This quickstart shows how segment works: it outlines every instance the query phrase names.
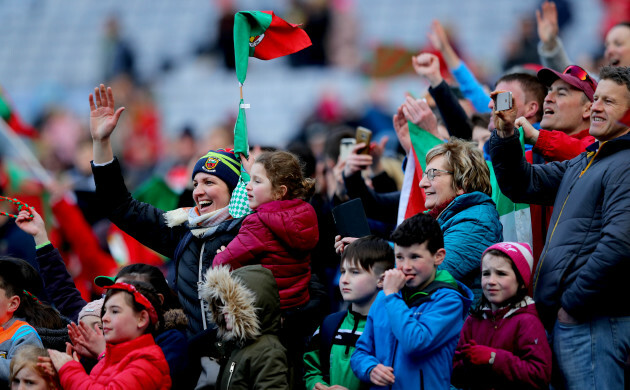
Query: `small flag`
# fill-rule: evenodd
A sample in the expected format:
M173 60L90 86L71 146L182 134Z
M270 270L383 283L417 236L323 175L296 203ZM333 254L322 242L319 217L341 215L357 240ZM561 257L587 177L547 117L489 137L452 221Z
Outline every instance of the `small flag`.
M246 77L249 57L255 57L264 60L272 59L294 53L311 45L311 41L306 32L297 25L289 23L278 17L271 11L243 11L235 13L234 34L235 63L238 82L243 84Z
M244 103L242 89L246 76L248 65L249 57L254 57L264 60L272 59L294 53L311 45L311 41L306 32L294 24L289 23L278 17L271 11L242 11L235 14L234 31L235 64L237 77L241 88L238 117L234 129L234 151L236 156L240 158L241 153L248 157L249 149L245 110L250 105ZM241 175L238 185L233 191L229 206L229 213L235 218L245 216L251 213L245 187L249 180L249 176L241 164Z
M8 99L4 90L0 86L0 116L7 124L16 134L33 138L37 137L38 135L37 131L31 126L23 122L16 112L13 108Z
M406 219L410 217L426 210L425 206L425 196L424 191L419 184L422 178L423 173L426 168L426 162L425 157L428 151L435 146L444 142L423 129L408 121L409 130L412 147L407 158L407 164L404 174L403 186L401 192L397 224L401 223Z

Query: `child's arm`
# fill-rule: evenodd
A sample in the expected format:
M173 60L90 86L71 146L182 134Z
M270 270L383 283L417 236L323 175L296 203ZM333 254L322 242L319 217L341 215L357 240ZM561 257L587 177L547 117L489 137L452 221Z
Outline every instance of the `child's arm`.
M537 317L527 314L521 314L517 333L513 336L516 342L515 351L511 351L479 345L470 345L468 354L474 357L469 359L472 364L483 365L491 364L484 357L494 352L494 359L491 365L493 371L514 383L522 383L537 389L547 388L551 378L551 353L543 326Z
M306 385L306 389L309 390L315 389L318 383L328 386L330 385L324 380L324 374L322 371L320 360L320 328L318 328L308 344L308 351L303 355L303 359L305 368L304 380Z
M244 219L238 234L234 238L221 252L216 254L213 261L213 267L224 265L229 265L233 270L249 264L261 253L265 251L266 245L264 238L268 230L254 214L249 216Z
M81 296L71 276L68 272L59 251L50 244L45 228L45 223L35 209L31 209L33 216L32 220L28 217L30 213L26 210L20 211L16 223L20 229L33 236L37 248L36 252L38 264L40 268L40 273L44 281L44 286L50 298L61 313L69 318L73 321L76 321L79 313L87 302Z
M375 347L374 349L375 340L372 317L369 314L362 334L359 338L356 344L356 348L351 358L351 366L352 370L359 379L364 382L373 383L377 385L385 386L394 383L393 369L382 364L375 356ZM383 378L381 383L381 378Z
M448 341L459 335L464 321L463 303L459 295L451 290L441 290L433 293L433 300L428 303L420 316L415 316L412 309L408 307L399 294L391 294L384 297L383 303L389 316L393 334L399 341L399 348L403 348L406 354L417 356L423 355L443 346Z

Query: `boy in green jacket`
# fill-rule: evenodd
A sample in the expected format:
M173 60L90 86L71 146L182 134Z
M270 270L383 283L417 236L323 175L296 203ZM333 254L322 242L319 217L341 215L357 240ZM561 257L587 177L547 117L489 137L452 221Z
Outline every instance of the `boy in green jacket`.
M345 248L342 255L339 287L344 301L350 303L349 310L332 314L326 317L311 339L308 350L304 355L305 371L305 381L307 390L320 390L335 386L351 390L369 388L370 384L360 381L350 369L350 359L355 349L355 344L363 330L369 310L378 293L382 288L382 278L385 271L394 267L394 251L384 239L368 235L353 242Z

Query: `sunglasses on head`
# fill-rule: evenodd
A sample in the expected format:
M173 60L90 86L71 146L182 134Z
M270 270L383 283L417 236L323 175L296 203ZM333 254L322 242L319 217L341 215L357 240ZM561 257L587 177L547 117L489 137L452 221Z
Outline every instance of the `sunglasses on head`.
M563 74L571 75L579 79L580 80L585 81L590 84L593 89L594 90L595 90L595 86L594 82L589 75L588 72L579 66L575 65L570 65L564 70Z

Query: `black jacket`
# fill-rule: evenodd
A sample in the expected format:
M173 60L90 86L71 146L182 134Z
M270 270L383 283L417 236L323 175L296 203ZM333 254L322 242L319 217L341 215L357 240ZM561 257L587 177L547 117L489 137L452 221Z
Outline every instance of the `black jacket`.
M188 319L188 333L189 337L203 330L202 313L198 294L199 268L200 257L202 265L201 276L210 267L217 251L222 245L226 245L237 235L243 218L224 221L210 238L203 239L195 237L188 237L190 231L187 224L171 227L167 226L164 216L165 212L149 204L138 201L132 198L125 185L118 160L115 158L112 163L102 166L92 165L97 194L110 220L121 229L144 245L169 258L173 258L180 241L187 238L187 243L176 260L177 280L176 280L179 299ZM203 254L200 253L203 245Z
M554 206L545 246L532 279L535 300L542 320L548 329L554 324L560 306L574 318L587 321L597 316L630 316L630 302L622 298L628 293L626 285L630 271L630 174L630 135L625 135L604 143L598 150L599 142L589 146L585 152L570 160L546 164L530 165L523 157L517 134L512 137L500 139L495 132L490 139L490 153L497 178L501 189L512 201Z

